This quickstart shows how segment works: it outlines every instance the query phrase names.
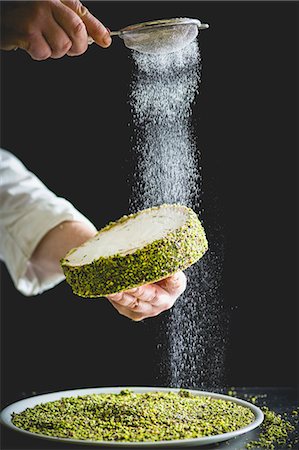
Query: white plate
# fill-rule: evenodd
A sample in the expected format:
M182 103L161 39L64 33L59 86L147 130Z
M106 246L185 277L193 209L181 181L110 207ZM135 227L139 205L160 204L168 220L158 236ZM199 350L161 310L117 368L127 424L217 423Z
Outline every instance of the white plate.
M199 446L216 443L233 438L250 431L257 427L262 423L264 416L260 409L247 401L221 394L195 390L187 390L193 394L200 396L209 396L215 398L231 401L248 408L254 413L255 419L251 424L236 431L226 433L207 437L153 442L126 442L100 441L82 440L47 436L40 434L28 432L17 427L12 423L11 418L12 412L19 413L23 411L27 408L31 408L42 403L58 400L64 397L73 397L86 395L90 394L117 393L124 389L129 389L136 393L140 393L157 391L172 392L179 392L180 389L156 387L115 387L105 388L88 388L63 391L39 395L21 400L6 407L0 414L0 419L3 424L17 431L28 435L50 440L62 442L84 444L109 447L182 447Z

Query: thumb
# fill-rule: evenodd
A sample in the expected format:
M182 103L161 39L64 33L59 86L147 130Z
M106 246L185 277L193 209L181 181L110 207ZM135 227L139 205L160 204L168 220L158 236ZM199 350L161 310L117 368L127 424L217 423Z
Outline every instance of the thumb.
M85 25L89 36L99 45L104 48L109 47L112 41L109 30L94 16L90 13L88 9L78 0L61 0L63 4L64 4L74 11L81 19Z

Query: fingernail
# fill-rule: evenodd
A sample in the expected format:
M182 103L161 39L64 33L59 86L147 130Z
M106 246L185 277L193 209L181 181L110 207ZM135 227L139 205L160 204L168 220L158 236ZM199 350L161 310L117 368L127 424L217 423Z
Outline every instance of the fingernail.
M112 41L109 31L108 31L106 35L104 36L103 41L104 45L109 46L110 46Z

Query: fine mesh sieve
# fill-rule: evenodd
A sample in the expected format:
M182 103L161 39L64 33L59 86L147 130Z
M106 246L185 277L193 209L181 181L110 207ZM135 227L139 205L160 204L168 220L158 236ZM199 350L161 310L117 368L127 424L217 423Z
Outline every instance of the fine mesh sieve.
M145 53L170 53L181 49L193 41L198 34L198 31L209 27L209 24L202 24L198 19L184 18L175 18L171 19L164 19L136 24L128 26L118 31L110 31L111 36L118 36L123 39L125 46L130 49Z
M111 31L110 36L118 36L123 39L125 46L130 49L145 53L150 53L154 54L163 53L170 53L181 49L189 44L197 37L199 30L207 29L210 25L201 23L198 19L184 18L175 18L171 19L164 19L136 24L125 27L118 31ZM91 44L94 42L90 36L87 43Z

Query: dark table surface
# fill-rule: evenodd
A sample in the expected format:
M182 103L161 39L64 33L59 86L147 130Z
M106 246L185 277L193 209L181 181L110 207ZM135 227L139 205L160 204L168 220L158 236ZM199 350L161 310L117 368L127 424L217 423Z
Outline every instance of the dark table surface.
M242 387L240 388L234 388L235 396L250 401L251 396L257 396L256 406L266 406L271 410L281 414L287 413L286 419L293 419L292 411L298 408L299 402L299 392L296 388L280 387L279 388L273 387ZM37 449L41 450L46 449L62 450L67 449L77 449L86 450L89 448L105 448L95 446L71 444L61 444L36 437L27 436L12 430L2 425L1 430L1 450L8 450L12 449L17 450ZM247 443L258 438L259 432L259 427L257 429L239 437L214 445L206 445L200 448L207 449L244 450ZM282 446L278 446L274 448L282 450L289 450L289 447ZM299 442L292 447L293 450L299 450ZM293 441L298 435L298 423L297 428L293 436ZM16 401L21 399L22 395L16 397Z

